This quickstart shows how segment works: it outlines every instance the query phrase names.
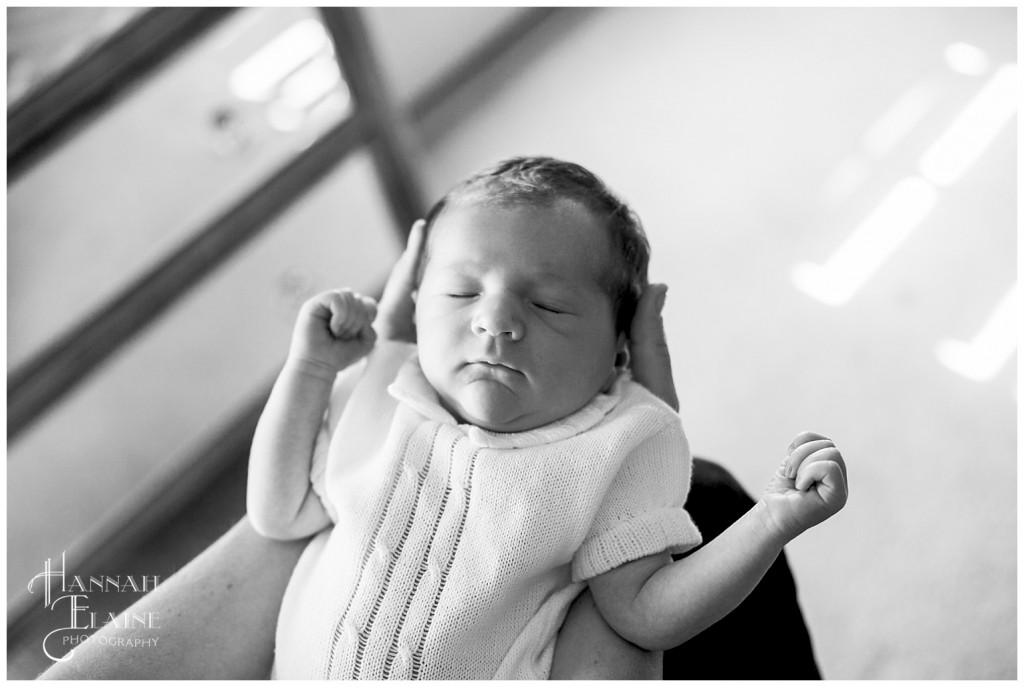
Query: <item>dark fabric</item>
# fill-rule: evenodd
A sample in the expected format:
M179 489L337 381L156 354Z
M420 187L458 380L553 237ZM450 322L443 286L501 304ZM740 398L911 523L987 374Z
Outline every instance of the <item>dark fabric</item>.
M821 679L808 630L798 603L795 584L784 553L776 561L756 588L732 613L688 642L664 653L664 679L763 679L768 680ZM686 507L702 534L705 543L711 541L754 505L754 501L727 470L712 462L695 458L690 493Z

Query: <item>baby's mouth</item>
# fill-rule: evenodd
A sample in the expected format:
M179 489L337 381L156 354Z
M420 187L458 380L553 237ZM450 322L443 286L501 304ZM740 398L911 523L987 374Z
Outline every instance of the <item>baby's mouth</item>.
M507 363L496 359L485 359L472 360L466 363L467 367L487 376L494 376L502 378L508 378L520 376L524 376L523 372Z

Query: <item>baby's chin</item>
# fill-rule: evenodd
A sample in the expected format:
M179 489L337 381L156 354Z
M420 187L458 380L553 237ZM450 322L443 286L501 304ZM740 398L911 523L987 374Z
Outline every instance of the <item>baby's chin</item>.
M503 433L521 432L541 426L551 421L540 414L532 411L520 396L507 387L499 383L485 380L473 382L458 390L454 397L447 400L444 404L462 423L471 424L489 431Z
M545 404L531 403L512 390L502 384L490 381L477 381L463 387L454 398L444 404L462 423L468 423L489 431L500 433L522 432L538 428L556 421L572 413L543 405Z
M532 428L520 397L503 385L492 381L475 381L460 389L446 405L450 405L449 409L462 423L471 424L489 431L507 433L521 431Z

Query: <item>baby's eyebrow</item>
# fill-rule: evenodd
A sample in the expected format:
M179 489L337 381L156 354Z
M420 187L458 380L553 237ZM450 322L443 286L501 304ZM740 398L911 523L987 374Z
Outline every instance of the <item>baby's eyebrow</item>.
M443 263L439 266L446 271L457 272L468 275L473 276L486 272L492 266L488 263L469 259L465 259L447 263ZM568 282L563 272L558 270L538 268L537 270L531 270L528 274L530 277L542 280L548 280L560 282Z
M456 262L443 263L439 266L445 270L451 272L457 272L461 274L473 275L478 274L481 270L482 264L473 260L461 260Z
M552 287L569 291L576 291L587 290L591 288L603 288L599 281L589 281L585 284L578 283L574 280L568 279L564 272L558 269L539 266L536 270L532 270L526 275L530 281L535 282L545 287ZM471 278L477 278L486 272L490 266L488 263L470 259L464 259L438 265L440 269L449 275Z
M582 281L568 279L563 271L555 270L539 270L533 275L543 283L575 290L588 289L593 287L602 288L602 284L600 280L592 275Z

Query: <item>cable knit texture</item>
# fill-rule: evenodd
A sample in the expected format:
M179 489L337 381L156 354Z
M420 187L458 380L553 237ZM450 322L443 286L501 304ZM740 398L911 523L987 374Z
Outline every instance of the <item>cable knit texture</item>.
M643 388L621 375L610 391L563 420L526 432L501 434L458 423L441 405L418 365L413 345L380 342L364 365L339 375L314 455L311 480L325 508L325 522L335 523L315 536L299 560L288 587L278 622L275 678L456 679L544 679L548 675L556 635L569 606L590 578L637 558L667 550L680 553L700 543L700 535L683 507L690 480L690 454L677 414Z

